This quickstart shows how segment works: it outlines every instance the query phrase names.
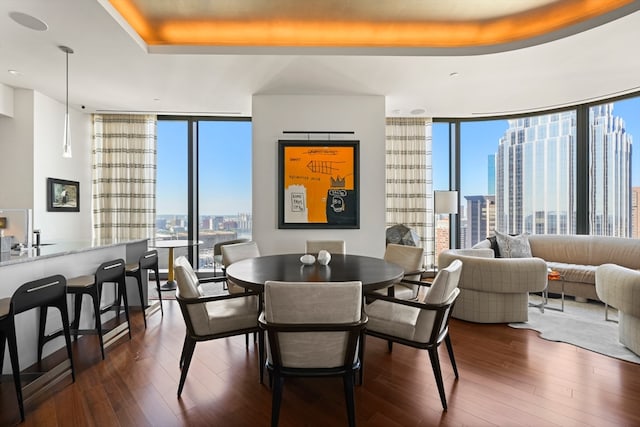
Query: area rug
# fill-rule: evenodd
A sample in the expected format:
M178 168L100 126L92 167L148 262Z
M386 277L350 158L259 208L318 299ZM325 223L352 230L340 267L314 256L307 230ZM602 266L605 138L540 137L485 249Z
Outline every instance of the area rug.
M604 304L595 302L580 303L570 299L565 299L565 312L554 311L546 309L542 314L539 308L529 307L529 320L525 323L509 323L510 328L531 329L539 332L541 338L551 341L563 342L605 355L640 364L640 357L635 354L618 342L618 323L604 320ZM616 318L615 310L609 309L609 318ZM559 306L560 300L549 300L553 306ZM539 297L532 296L532 302L538 303Z

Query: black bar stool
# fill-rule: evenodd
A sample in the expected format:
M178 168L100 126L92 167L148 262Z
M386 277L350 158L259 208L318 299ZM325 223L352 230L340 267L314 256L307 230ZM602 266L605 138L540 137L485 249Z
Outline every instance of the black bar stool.
M133 263L125 265L125 271L126 277L134 277L137 281L141 305L144 300L142 275L148 270L154 271L156 286L160 303L160 309L163 316L162 299L162 295L160 286L159 271L158 254L157 250L149 250L140 257L138 263ZM144 321L145 329L147 328L147 320L145 311L146 307L142 306L143 317Z
M80 276L72 278L67 281L67 293L74 295L74 318L70 328L75 340L79 334L97 334L99 339L102 359L105 360L103 332L109 332L102 327L101 315L109 311L115 310L119 317L120 309L120 298L124 299L124 308L129 338L131 340L131 331L129 318L128 301L126 290L125 267L125 262L121 259L115 259L101 264L97 269L95 275L90 275ZM85 294L91 296L94 309L95 317L95 329L79 329L82 298ZM109 305L101 307L102 288L104 283L112 283L116 285L116 289L114 301Z
M25 283L15 291L12 297L0 299L0 373L4 359L5 339L8 344L21 420L25 421L24 408L15 327L15 315L36 308L40 308L41 319L39 324L43 325L46 320L46 312L49 307L55 307L60 311L62 322L62 329L66 343L67 355L70 361L72 378L75 383L75 373L72 356L66 292L66 281L64 276L56 275Z

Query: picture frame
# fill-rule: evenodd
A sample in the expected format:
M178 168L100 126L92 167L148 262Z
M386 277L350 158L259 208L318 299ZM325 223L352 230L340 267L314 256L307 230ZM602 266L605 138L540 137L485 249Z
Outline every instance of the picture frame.
M360 213L359 198L359 141L352 140L329 141L325 140L278 140L278 229L360 229L359 220Z
M76 181L72 181L54 178L47 178L47 211L52 212L80 212L80 183Z

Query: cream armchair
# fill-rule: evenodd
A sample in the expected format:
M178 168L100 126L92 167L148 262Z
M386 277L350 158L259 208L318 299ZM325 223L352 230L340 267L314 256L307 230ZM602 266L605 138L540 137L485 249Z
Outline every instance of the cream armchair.
M456 259L462 260L463 265L459 285L461 291L453 311L453 318L480 323L497 323L524 322L528 320L528 298L530 292L541 292L547 287L547 264L542 258L494 258L493 249L454 249L441 252L438 258L438 267L446 267Z
M596 268L596 292L599 298L607 304L618 309L619 329L619 341L636 354L640 355L640 271L635 270L613 264L604 264Z

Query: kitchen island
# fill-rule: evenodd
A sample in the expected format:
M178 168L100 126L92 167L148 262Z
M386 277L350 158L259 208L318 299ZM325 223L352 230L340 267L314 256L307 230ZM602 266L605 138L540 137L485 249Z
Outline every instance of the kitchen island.
M148 238L123 241L96 241L64 242L46 245L21 251L12 251L10 257L4 256L0 262L0 274L2 278L0 285L0 298L9 297L24 283L59 273L67 278L95 273L98 266L105 261L121 258L128 263L135 263L148 246ZM17 316L15 321L20 367L24 369L34 364L37 358L38 310L31 310ZM146 285L142 287L145 291L144 301L140 301L135 280L127 280L127 290L130 305L147 306ZM94 315L89 298L84 298L81 317L81 328L92 327ZM49 310L47 321L47 333L61 328L60 316L57 310ZM46 344L43 358L64 346L64 338L60 337ZM108 286L103 289L103 301L111 301L114 297L113 287ZM3 373L11 373L11 365L6 351L3 367ZM69 306L72 307L72 299L69 297ZM107 320L108 313L102 317ZM74 310L70 310L71 318Z

